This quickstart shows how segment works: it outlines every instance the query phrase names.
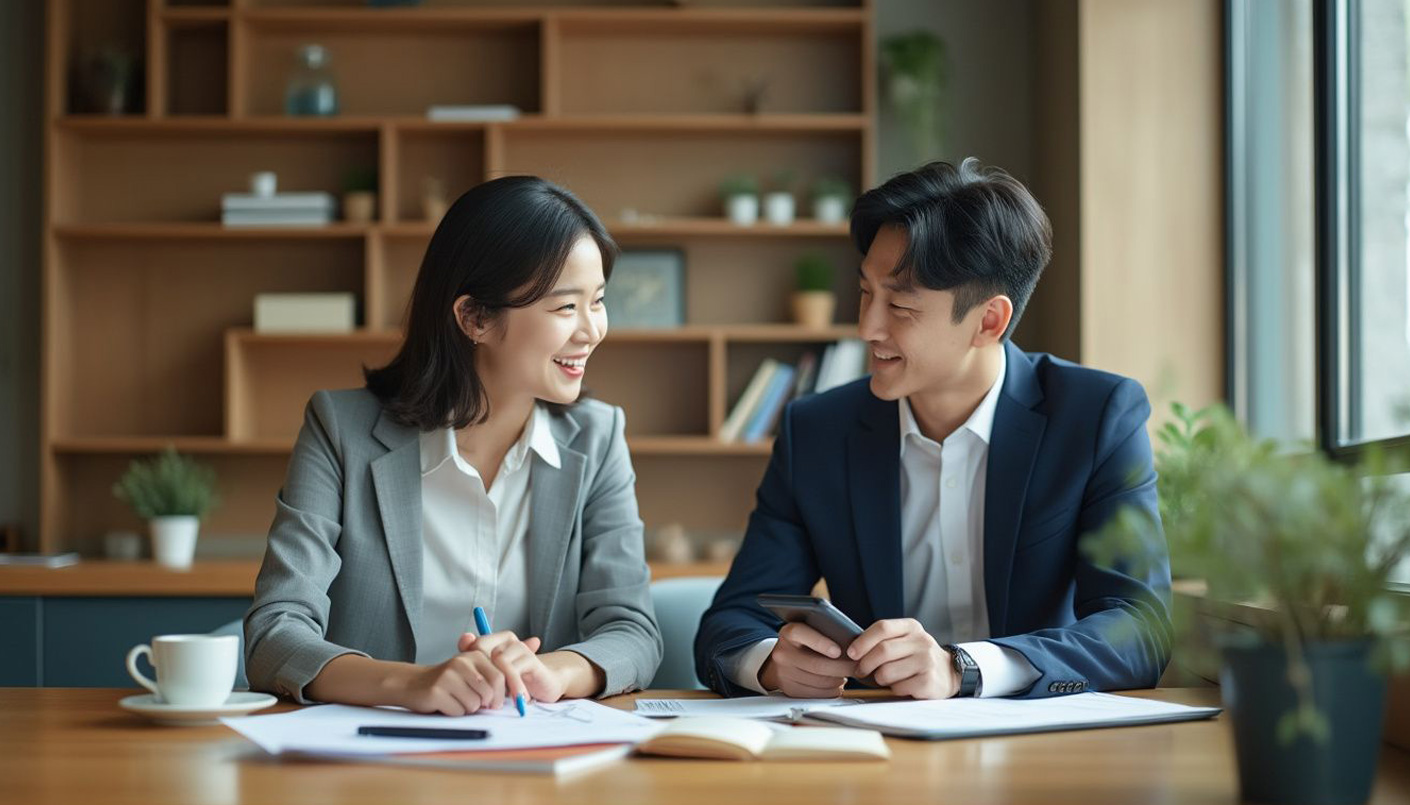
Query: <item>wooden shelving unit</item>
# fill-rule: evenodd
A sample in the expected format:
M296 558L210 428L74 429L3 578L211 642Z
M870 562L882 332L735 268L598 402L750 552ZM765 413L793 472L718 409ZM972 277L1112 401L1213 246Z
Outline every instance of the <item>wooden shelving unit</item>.
M315 389L360 386L362 368L394 353L412 282L435 224L420 214L420 188L429 177L443 181L451 198L487 178L513 173L539 174L571 187L601 215L624 248L676 248L686 257L686 327L670 330L611 330L587 373L590 393L625 408L642 512L649 529L673 522L706 534L741 532L771 445L722 443L717 436L728 410L763 357L791 360L853 332L855 261L846 226L810 221L803 194L796 224L736 227L721 216L715 188L729 174L794 171L803 183L834 174L860 187L874 183L875 96L870 1L776 0L779 5L553 4L468 0L408 8L370 8L352 0L230 0L191 4L160 0L51 0L48 95L41 549L95 553L105 531L141 527L109 491L128 461L171 445L216 467L225 503L204 526L208 532L248 537L258 553L307 398ZM347 172L372 167L380 174L377 221L323 227L231 229L218 224L219 194L244 188L255 170L277 171L281 190L340 191ZM364 309L360 330L342 336L259 335L250 329L255 294L284 291L355 293ZM69 96L84 60L109 43L143 54L146 103L128 116L87 115ZM312 41L330 50L344 114L333 118L284 117L281 96L295 48ZM809 330L785 324L795 259L815 251L837 264L840 322L831 329ZM524 115L506 123L437 123L422 116L428 104L513 103ZM742 113L741 88L762 76L769 82L759 114Z

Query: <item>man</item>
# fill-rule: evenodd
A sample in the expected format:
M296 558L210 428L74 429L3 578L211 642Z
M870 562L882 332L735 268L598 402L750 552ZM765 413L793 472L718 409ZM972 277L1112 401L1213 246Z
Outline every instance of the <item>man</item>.
M793 697L834 697L851 678L916 698L963 696L1045 696L1082 691L1155 686L1168 660L1170 640L1168 556L1160 534L1128 567L1099 563L1081 550L1081 537L1097 530L1122 507L1139 507L1158 520L1156 482L1146 424L1150 409L1143 388L1132 380L1019 349L1008 340L1051 254L1051 227L1041 207L1020 182L971 158L958 167L938 162L896 177L863 195L855 204L850 231L861 254L859 334L872 350L872 376L787 407L741 550L702 622L696 641L697 675L725 696L778 691ZM846 651L803 623L784 624L754 602L759 593L805 594L824 579L833 603L866 629Z

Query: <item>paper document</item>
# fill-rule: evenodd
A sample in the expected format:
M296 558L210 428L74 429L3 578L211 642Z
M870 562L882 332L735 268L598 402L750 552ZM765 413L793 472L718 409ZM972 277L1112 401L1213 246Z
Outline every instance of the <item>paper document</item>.
M520 718L512 703L499 710L458 717L418 714L399 709L325 705L272 715L226 718L221 721L270 753L293 752L379 755L384 754L519 749L613 743L635 743L652 736L663 727L660 723L588 700L576 700L549 704L531 703L526 717ZM455 740L359 736L356 730L363 725L484 729L490 734L484 740Z
M857 700L840 698L822 699L795 699L780 695L715 699L637 699L634 713L639 715L653 717L697 716L723 716L766 719L775 718L795 718L808 711L819 708L829 708L856 704Z
M842 708L827 708L809 712L805 719L875 729L892 736L929 739L945 739L1138 725L1209 718L1221 712L1218 707L1197 707L1102 693L1092 692L1041 699L972 698L868 704Z

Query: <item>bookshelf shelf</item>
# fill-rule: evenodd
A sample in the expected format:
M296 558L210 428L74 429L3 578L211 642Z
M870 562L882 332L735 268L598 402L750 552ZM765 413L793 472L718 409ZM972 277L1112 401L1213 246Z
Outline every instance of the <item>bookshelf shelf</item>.
M675 521L701 534L742 531L771 443L726 443L717 438L729 407L762 360L792 361L855 333L845 321L817 331L786 324L797 259L819 253L836 264L838 307L846 320L856 308L855 257L847 226L801 218L788 226L737 226L722 217L717 187L728 174L750 173L767 182L782 167L796 171L801 215L808 214L808 185L829 175L863 188L874 181L875 114L871 1L788 0L775 7L643 7L630 0L555 5L494 0L394 9L367 8L360 0L247 0L184 4L146 0L51 0L46 130L45 289L40 550L94 552L105 531L142 526L110 496L112 483L132 458L174 446L215 466L228 504L207 524L210 533L258 539L265 533L307 398L316 389L361 386L361 370L393 354L416 272L436 224L426 219L423 190L437 179L451 200L478 182L511 173L533 173L568 186L597 211L624 249L679 250L685 262L684 328L636 330L615 323L590 365L586 384L593 396L625 408L643 518L650 529ZM341 193L352 172L378 170L376 220L311 227L230 228L219 224L222 193L245 192L253 172L275 171L280 191ZM333 335L264 335L251 329L254 296L273 292L353 292L362 304L359 330ZM90 114L70 94L75 66L110 38L139 54L146 71L145 103L121 116ZM283 115L283 92L296 47L319 42L331 53L343 114L327 119ZM435 122L425 116L428 105L513 104L522 114L509 122ZM759 75L770 75L768 95L755 113L745 113L738 89Z

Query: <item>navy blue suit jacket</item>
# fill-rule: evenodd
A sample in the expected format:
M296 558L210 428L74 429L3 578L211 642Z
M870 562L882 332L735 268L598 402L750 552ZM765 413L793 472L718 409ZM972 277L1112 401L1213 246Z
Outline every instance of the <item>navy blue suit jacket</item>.
M1042 675L1022 696L1041 697L1080 691L1154 687L1168 662L1171 643L1169 565L1166 545L1159 535L1145 547L1149 559L1116 566L1100 566L1078 550L1081 536L1095 531L1123 506L1140 507L1158 519L1156 481L1146 424L1151 408L1138 382L1037 353L1031 355L1006 342L1007 373L996 408L987 467L984 524L983 572L991 641L1022 653ZM875 398L866 379L795 402L786 409L740 552L701 623L695 645L697 675L712 689L727 696L750 693L732 682L721 658L763 639L775 637L782 622L754 602L758 593L808 594L822 577L834 604L859 624L904 617L901 535L899 404Z

